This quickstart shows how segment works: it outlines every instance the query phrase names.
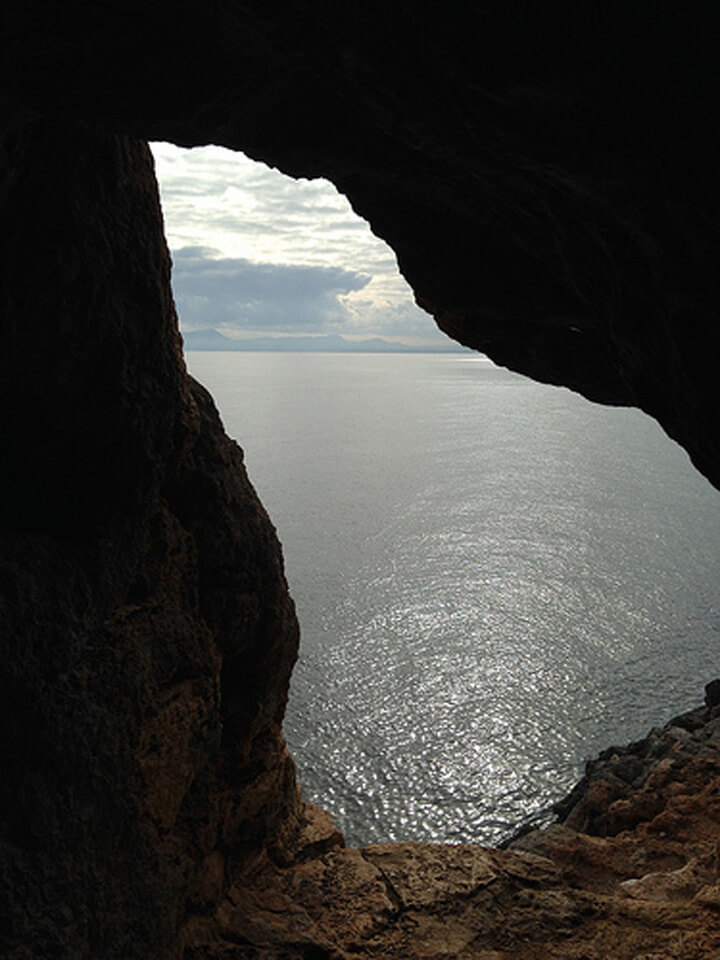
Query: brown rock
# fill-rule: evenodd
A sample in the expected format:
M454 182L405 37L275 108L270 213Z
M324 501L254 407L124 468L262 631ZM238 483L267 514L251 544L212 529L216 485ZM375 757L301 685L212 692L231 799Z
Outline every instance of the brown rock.
M491 853L482 849L465 846L437 846L414 844L385 844L363 848L363 855L379 869L388 886L388 890L400 909L422 908L427 909L446 901L469 896L478 890L491 884L498 876Z
M247 480L238 448L225 437L211 401L185 374L169 285L169 265L149 152L144 144L67 124L39 124L5 139L2 201L6 268L3 274L4 321L10 336L0 356L5 408L15 412L2 429L14 465L3 492L1 639L5 667L0 684L0 704L5 732L2 749L0 874L3 878L1 952L4 957L87 956L101 940L106 957L164 957L178 954L178 930L187 912L218 901L229 883L228 854L241 861L267 847L279 852L297 831L299 807L292 764L281 741L280 724L297 643L297 628L273 528Z
M509 852L415 845L352 852L300 799L280 728L298 636L276 536L206 393L185 374L169 284L170 269L150 157L141 137L231 145L295 175L328 176L395 251L403 272L444 331L514 369L609 403L635 404L654 415L716 485L720 483L717 340L720 193L716 190L717 38L715 7L632 4L459 4L344 5L319 2L94 4L6 0L0 31L0 211L2 215L0 446L6 459L0 508L0 608L2 745L0 791L1 950L4 958L313 958L327 957L700 958L720 955L714 881L694 890L683 870L716 849L720 819L715 688L708 690L709 711L600 758L565 807L566 831L535 842L545 859ZM651 874L662 874L666 899L633 898L619 891L659 889Z
M689 900L699 892L705 882L711 878L707 868L703 869L695 857L678 870L667 873L650 873L638 879L630 879L622 882L619 886L620 891L627 896L637 899L659 901L670 901Z

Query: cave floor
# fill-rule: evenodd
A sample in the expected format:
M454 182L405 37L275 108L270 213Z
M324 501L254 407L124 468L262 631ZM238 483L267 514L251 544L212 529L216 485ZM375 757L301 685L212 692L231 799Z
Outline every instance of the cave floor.
M327 958L349 960L364 958L454 958L461 960L543 960L560 957L575 960L703 960L720 957L720 719L716 711L695 711L651 733L650 739L613 753L609 750L579 791L564 822L530 832L502 851L467 845L396 843L348 849L326 815L308 805L304 839L295 862L283 868L263 857L236 880L213 917L195 918L185 930L186 958ZM633 781L622 790L613 772L631 769L629 758L647 754Z

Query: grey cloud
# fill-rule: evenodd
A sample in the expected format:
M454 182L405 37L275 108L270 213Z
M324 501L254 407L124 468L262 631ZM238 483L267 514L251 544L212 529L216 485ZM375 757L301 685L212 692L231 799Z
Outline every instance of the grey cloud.
M172 175L172 194L176 196L185 197L193 197L213 195L214 196L222 196L227 190L227 184L220 180L213 180L203 179L189 175L181 175Z
M348 321L348 310L339 298L344 295L365 288L371 277L337 267L295 266L253 262L243 259L216 258L213 251L202 247L186 247L174 253L173 285L181 323L186 330L210 327L234 328L240 330L260 330L318 332L337 330Z
M256 236L287 236L290 228L297 229L297 223L293 221L284 222L280 220L262 222L245 218L241 213L236 215L231 212L223 214L213 214L212 221L212 227L217 232L223 231L232 233L241 229ZM192 210L185 213L184 220L185 224L206 226L208 221L207 215L201 210Z
M353 310L362 317L362 321L368 328L379 330L383 336L398 336L404 338L418 338L429 342L434 341L446 343L449 338L441 332L430 315L419 307L409 298L397 304L386 301L381 303L358 298L353 302Z
M299 210L304 216L294 216L292 212L279 205L276 212L263 206L261 214L256 209L250 214L240 206L236 208L229 200L225 212L213 211L212 224L215 229L236 229L241 226L255 234L287 234L304 230L321 233L329 230L365 234L368 226L362 221L349 218L341 212L331 210L321 215L313 209L313 219L309 221L308 212L304 207ZM184 209L184 221L201 224L207 223L207 213L202 208L194 209Z
M289 217L300 216L305 218L309 216L318 217L332 217L347 222L353 219L345 210L340 209L335 205L320 203L311 199L303 200L283 193L276 196L265 195L258 199L258 203L261 210L271 214L280 211ZM363 222L358 218L360 225L364 226Z

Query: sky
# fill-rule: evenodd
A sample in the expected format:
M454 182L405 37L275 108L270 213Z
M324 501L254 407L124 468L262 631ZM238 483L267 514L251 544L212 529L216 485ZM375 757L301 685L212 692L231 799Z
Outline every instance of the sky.
M349 203L327 180L294 180L237 152L213 146L188 150L164 142L152 145L161 194L167 236L173 259L173 285L182 330L215 329L231 337L338 334L354 340L376 336L417 345L449 343L428 314L415 305L410 288L398 272L394 254L351 209Z

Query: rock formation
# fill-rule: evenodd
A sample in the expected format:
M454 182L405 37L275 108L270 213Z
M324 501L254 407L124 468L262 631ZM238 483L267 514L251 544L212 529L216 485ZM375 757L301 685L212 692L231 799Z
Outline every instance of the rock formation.
M515 369L610 403L638 405L654 415L716 485L720 485L720 452L714 358L720 243L714 136L718 87L716 5L500 2L342 6L322 0L228 4L5 1L0 18L0 206L2 210L2 533L0 537L3 738L0 786L0 954L3 958L314 957L614 957L647 956L718 956L716 737L711 712L685 731L703 745L674 776L638 768L625 755L577 801L568 825L532 842L532 852L405 846L346 852L323 814L301 803L279 729L298 636L274 531L245 476L240 452L224 435L210 398L184 371L169 282L170 268L146 138L230 145L293 174L329 177L393 249L417 296L451 335ZM688 750L686 738L668 733L675 754ZM631 795L616 792L630 776Z
M170 266L164 240L150 153L145 144L67 124L35 124L6 138L5 201L3 205L5 349L2 358L4 480L3 495L2 717L3 911L0 956L170 956L188 905L199 909L224 886L227 856L245 857L267 846L281 856L300 811L293 771L279 728L297 645L297 626L274 530L246 478L239 449L225 436L208 393L185 374L169 284Z

